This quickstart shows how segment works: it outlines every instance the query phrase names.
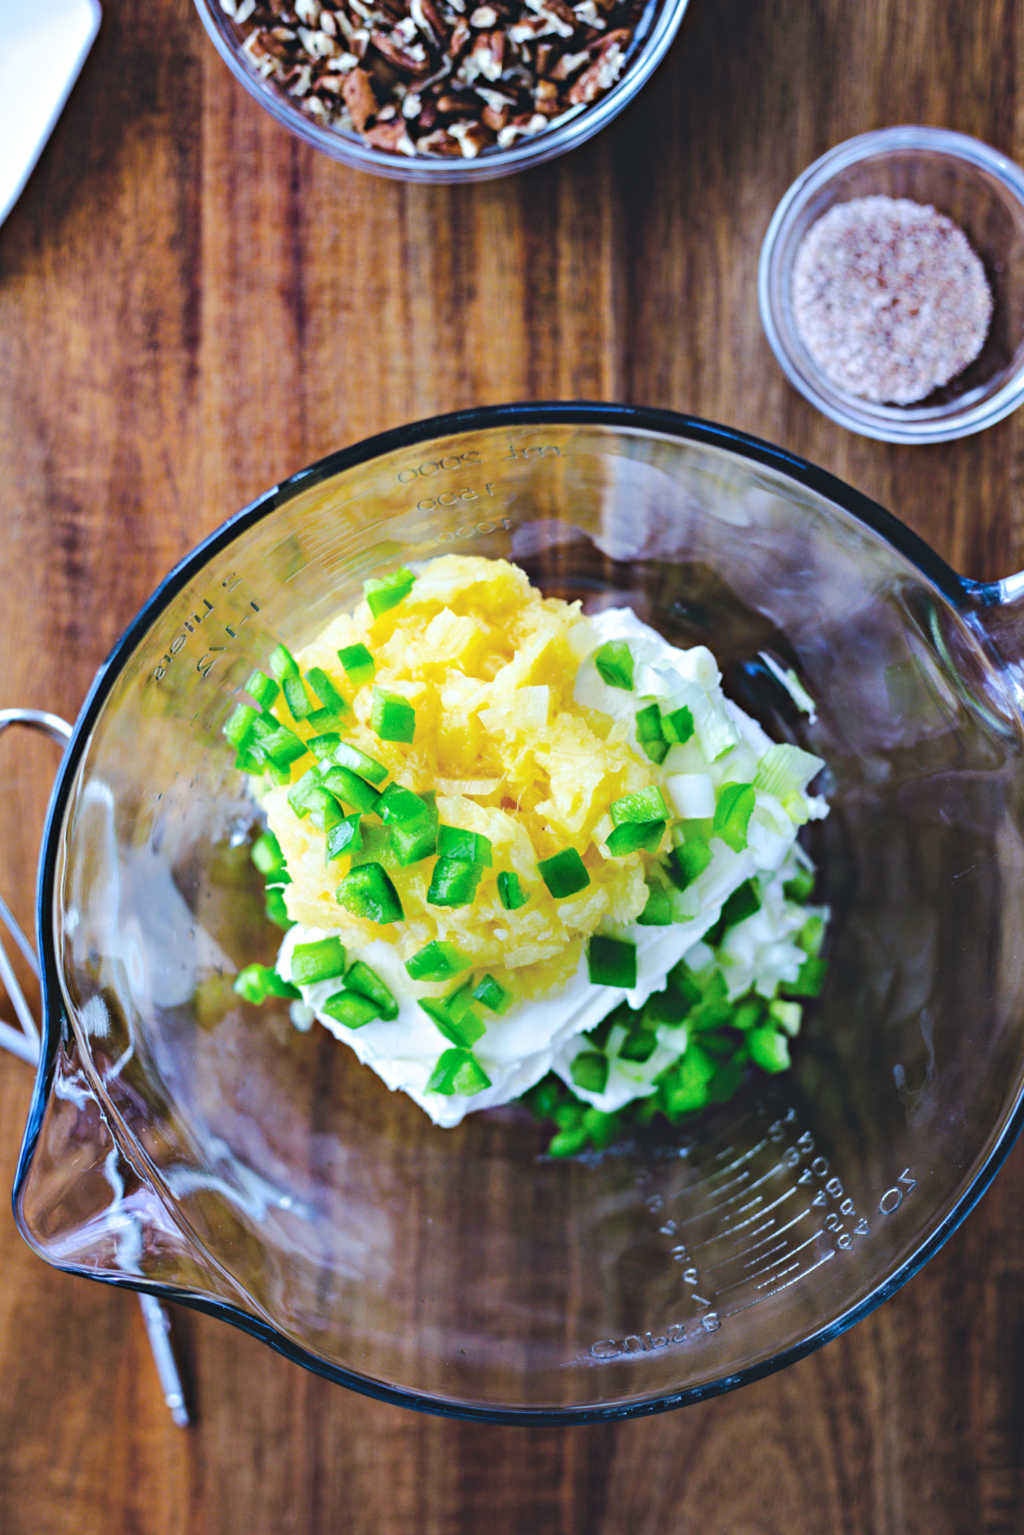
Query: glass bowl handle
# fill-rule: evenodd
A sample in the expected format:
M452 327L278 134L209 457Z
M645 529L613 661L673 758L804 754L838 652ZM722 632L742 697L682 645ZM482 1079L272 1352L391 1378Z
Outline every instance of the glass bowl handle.
M165 1400L175 1423L183 1427L192 1422L175 1353L169 1312L162 1302L150 1295L142 1294L139 1298L143 1318ZM41 1045L39 1026L14 970L0 936L0 983L6 991L17 1018L18 1027L0 1018L0 1046L32 1065L38 1064ZM0 735L11 726L22 726L43 733L64 749L72 736L72 726L58 715L43 710L9 708L0 710ZM0 922L16 945L35 975L39 978L39 965L35 950L5 901L0 897Z
M35 1018L0 939L0 980L9 997L17 1018L19 1028L0 1019L0 1045L33 1066L37 1063L40 1049L40 1032ZM58 715L39 710L9 708L0 711L0 733L17 724L47 735L63 748L68 744L73 728ZM0 899L0 920L38 979L39 969L35 950L4 900Z
M964 582L967 594L985 637L998 653L1009 681L1018 711L1024 715L1024 570L1003 579L990 583Z

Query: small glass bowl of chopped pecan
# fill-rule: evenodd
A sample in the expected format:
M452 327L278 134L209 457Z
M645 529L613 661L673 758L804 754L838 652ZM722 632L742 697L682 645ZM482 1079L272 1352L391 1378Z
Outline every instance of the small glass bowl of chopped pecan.
M538 164L578 146L611 121L639 91L669 49L689 0L195 0L199 15L228 68L273 116L309 144L354 167L397 179L444 182L493 178Z

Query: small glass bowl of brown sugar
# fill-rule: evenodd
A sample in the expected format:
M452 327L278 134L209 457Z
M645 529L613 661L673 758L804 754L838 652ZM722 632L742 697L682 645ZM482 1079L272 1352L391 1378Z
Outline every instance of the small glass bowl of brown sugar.
M334 160L393 179L443 183L489 179L527 169L579 146L616 117L641 89L668 51L690 0L194 0L212 42L234 75L275 119Z
M819 410L848 429L879 440L902 443L941 442L978 432L1005 417L1024 401L1024 172L990 147L967 136L932 127L898 126L862 135L838 145L810 166L787 191L773 216L761 251L758 298L766 335L789 381Z

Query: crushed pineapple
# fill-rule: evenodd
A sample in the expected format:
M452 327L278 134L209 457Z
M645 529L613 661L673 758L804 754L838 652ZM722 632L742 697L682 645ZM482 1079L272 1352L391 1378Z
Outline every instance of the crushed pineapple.
M419 570L409 596L375 617L366 603L339 617L296 657L302 669L320 666L352 703L343 738L386 766L389 779L419 794L435 794L440 823L484 834L493 845L493 864L486 868L472 904L451 908L427 904L433 859L401 867L385 853L382 860L399 894L406 919L387 928L386 937L404 961L434 939L451 944L522 999L551 995L577 970L586 939L603 925L633 923L648 899L642 855L611 857L603 845L611 801L656 782L656 775L631 747L626 725L573 699L579 664L598 644L597 631L576 604L541 596L521 570L506 561L444 555ZM287 784L264 795L268 823L280 843L292 881L284 890L288 915L304 927L332 930L356 953L382 936L382 928L339 907L334 891L351 864L346 856L325 864L323 834L291 811ZM382 741L370 727L374 686L408 701L416 712L413 742ZM580 854L590 877L589 886L569 898L554 899L538 873L538 862L570 847ZM338 661L339 648L364 644L376 662L376 674L354 689ZM506 911L498 895L497 875L515 872L530 900L517 911ZM304 722L292 727L305 738L317 733Z

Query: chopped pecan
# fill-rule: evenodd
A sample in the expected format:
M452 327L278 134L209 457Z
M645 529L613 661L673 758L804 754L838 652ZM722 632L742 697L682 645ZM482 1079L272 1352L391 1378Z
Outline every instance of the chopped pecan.
M564 0L543 0L543 4L539 8L541 13L548 12L556 16L563 24L574 31L578 24L577 18L572 9Z
M436 111L439 115L454 118L460 118L465 116L467 109L467 102L465 98L453 94L448 91L436 97L435 102Z
M569 88L566 97L567 102L572 105L589 104L610 87L620 71L623 63L622 47L609 36L595 59Z
M419 139L417 146L420 152L431 154L437 154L449 157L457 157L462 154L457 140L447 130L442 128Z
M414 78L420 78L430 74L432 66L426 51L421 44L405 46L392 35L375 27L370 33L370 41L378 53L398 70Z
M469 25L464 19L460 18L455 24L448 43L448 50L451 58L457 58L469 42L472 35Z
M366 143L392 152L471 158L553 127L599 98L619 78L634 43L636 27L647 0L219 0L254 71L283 89L316 121L360 135Z
M550 79L561 82L570 78L587 63L590 56L589 52L585 50L577 53L564 53L546 73Z
M546 116L555 116L561 109L558 86L554 82L541 79L538 83L534 95L536 109Z
M357 132L362 133L378 112L378 105L370 75L364 68L357 67L346 76L342 88L343 98L351 116L353 124Z
M405 122L400 119L392 122L378 123L363 132L364 141L374 147L393 152L401 152L403 141L408 142Z
M475 158L485 149L495 142L495 135L480 122L453 123L449 131L458 144L461 153L464 158Z

